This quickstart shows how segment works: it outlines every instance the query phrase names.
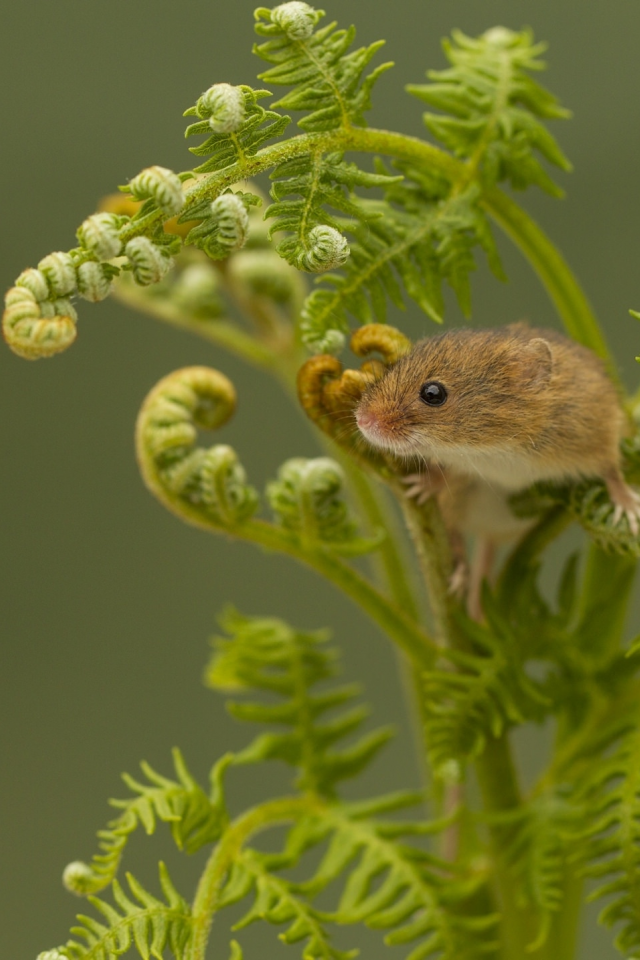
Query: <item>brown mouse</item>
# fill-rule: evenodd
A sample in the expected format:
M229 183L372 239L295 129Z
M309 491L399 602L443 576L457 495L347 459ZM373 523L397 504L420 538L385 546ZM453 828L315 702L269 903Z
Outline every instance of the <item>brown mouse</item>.
M634 536L639 532L640 496L625 483L621 470L619 443L628 429L619 394L602 361L588 349L552 331L529 328L525 323L482 330L459 329L420 341L367 389L355 411L357 426L370 443L400 456L424 461L426 473L409 477L409 495L421 497L440 491L444 513L456 527L497 541L516 537L525 527L508 509L508 495L539 481L567 482L592 477L604 480L614 506L614 524L625 517Z

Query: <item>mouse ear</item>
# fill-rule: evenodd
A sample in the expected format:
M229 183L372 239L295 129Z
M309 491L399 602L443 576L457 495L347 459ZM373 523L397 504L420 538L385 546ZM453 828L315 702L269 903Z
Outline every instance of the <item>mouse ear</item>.
M519 352L519 362L523 377L529 382L546 382L549 378L552 371L553 359L551 347L548 341L542 338L534 338L525 342Z

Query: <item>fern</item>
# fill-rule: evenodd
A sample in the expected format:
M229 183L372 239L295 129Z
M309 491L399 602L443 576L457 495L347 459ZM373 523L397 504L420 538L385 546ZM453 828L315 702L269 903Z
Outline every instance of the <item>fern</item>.
M385 62L363 78L363 72L385 41L380 41L364 48L349 52L355 37L355 27L337 30L335 22L313 31L324 14L304 4L306 18L302 31L283 8L292 6L284 4L271 10L262 6L256 10L256 32L268 40L253 47L256 55L275 66L259 75L259 79L271 85L293 86L293 90L272 105L277 108L309 112L297 124L306 131L326 131L340 126L365 125L364 113L370 108L370 93L377 79L394 64Z
M475 917L458 908L473 892L473 884L463 883L451 876L450 866L425 850L407 843L407 838L440 830L442 825L380 819L380 814L398 809L413 801L412 796L400 794L332 808L321 818L299 823L290 836L290 845L312 846L328 838L328 847L314 874L301 888L314 896L341 881L342 889L337 907L328 916L339 924L364 923L372 928L388 931L384 941L389 945L411 945L410 960L433 957L473 959L493 952L496 946L492 933L496 920L496 916Z
M507 858L518 887L518 897L525 906L534 908L538 921L538 932L528 948L533 954L546 943L553 918L563 907L565 874L569 869L574 875L578 869L575 836L584 815L584 808L572 799L567 788L557 787L535 796L517 813L511 839L507 849ZM502 821L508 823L514 817L503 817Z
M73 960L114 960L132 947L146 960L152 957L162 960L164 950L168 949L177 960L184 960L192 927L192 918L189 906L175 890L165 866L160 863L160 883L167 902L159 900L146 891L134 877L127 873L127 880L133 900L126 894L118 882L114 880L112 888L115 906L97 897L90 897L89 901L103 918L99 921L89 916L78 915L79 926L72 928L71 933L85 941L69 940L64 948L64 955Z
M444 777L457 779L460 775L460 765L481 755L489 738L499 738L507 728L530 719L541 720L551 704L543 689L527 675L517 641L508 625L495 608L485 602L488 624L478 624L461 615L459 619L472 646L472 653L448 649L443 655L444 663L441 668L427 671L424 676L426 708L426 728L431 764Z
M229 88L240 90L243 98L243 104L238 116L235 128L227 131L213 132L211 123L212 111L210 101L205 93L194 106L185 111L184 116L196 116L198 120L188 126L185 134L187 138L198 135L208 134L207 139L197 147L191 147L190 152L199 157L209 157L206 161L195 168L195 173L208 173L223 169L233 163L241 163L248 158L254 156L264 143L281 135L290 122L290 118L262 107L257 101L271 95L267 90L257 90L244 85L237 88Z
M250 894L255 896L254 903L233 929L239 930L256 921L261 920L277 925L286 923L290 924L287 930L279 935L283 942L291 944L306 940L303 952L303 960L349 960L357 955L358 951L339 951L332 946L320 913L295 892L295 885L274 874L274 868L282 864L282 858L258 853L253 850L246 850L235 862L221 896L220 907L232 905Z
M562 194L535 155L535 150L546 160L566 171L572 169L555 140L539 120L566 118L570 115L551 94L529 76L529 72L542 70L545 66L538 58L545 48L545 44L535 44L530 30L517 33L497 26L477 38L468 37L460 31L454 31L452 41L443 41L444 52L452 67L443 71L428 71L429 85L409 85L408 91L446 115L425 113L425 122L429 130L456 155L470 160L473 170L477 169L486 187L505 180L517 189L523 189L534 183L555 196Z
M236 758L236 763L249 763L269 759L279 759L299 769L298 788L334 797L337 783L360 772L389 739L392 731L384 728L363 737L352 746L336 751L330 749L334 744L354 731L361 725L368 713L364 707L357 707L324 724L316 722L327 711L352 701L359 689L355 686L344 686L318 693L310 691L315 685L334 676L336 671L335 650L321 648L328 636L324 633L306 634L295 631L281 620L249 619L230 609L221 619L221 625L232 639L221 637L214 640L215 653L206 673L206 683L217 690L264 690L283 699L283 703L231 702L228 708L237 719L280 725L291 729L287 733L263 733Z
M469 275L475 268L475 250L478 246L486 252L491 267L496 275L503 276L490 228L480 205L480 191L476 184L454 195L447 183L416 171L411 165L402 164L403 182L388 180L384 201L358 200L362 212L358 220L342 222L342 227L355 238L350 244L351 253L340 274L331 273L321 278L325 286L312 292L303 306L301 325L303 339L313 351L332 351L341 347L348 329L348 313L362 323L385 321L388 299L395 307L404 308L402 289L433 321L442 322L444 305L441 287L444 280L453 288L465 314L470 311ZM379 173L386 176L385 167L378 165Z
M593 901L605 898L609 901L600 914L599 922L609 927L616 926L620 928L615 941L617 947L624 956L632 960L640 949L640 729L636 712L633 719L627 717L627 731L612 756L591 766L588 788L581 791L587 805L591 825L581 838L588 865L585 872L589 876L605 880L588 898Z
M211 774L215 788L210 800L189 772L180 752L176 748L173 752L174 764L178 780L174 781L158 774L145 762L140 765L149 783L141 783L127 774L123 774L124 781L136 796L126 800L112 800L111 805L124 811L98 834L101 853L94 856L91 865L76 861L68 865L64 874L65 886L79 894L95 893L105 888L115 877L125 848L131 834L141 825L148 835L154 833L157 821L169 823L174 841L179 848L192 853L217 839L223 827L226 815L221 800L219 780L230 760L225 757Z

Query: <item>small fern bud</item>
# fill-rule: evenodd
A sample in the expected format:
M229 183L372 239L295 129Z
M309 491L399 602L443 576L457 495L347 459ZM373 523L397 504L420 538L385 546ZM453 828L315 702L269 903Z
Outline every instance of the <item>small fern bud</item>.
M230 253L242 248L246 242L249 226L249 217L245 206L241 199L231 192L220 196L211 204L211 215L215 221L217 229L217 242Z
M133 196L139 200L153 199L164 214L169 217L174 216L180 212L184 204L184 198L180 179L174 172L161 166L154 165L144 170L129 182L128 189Z
M195 316L214 317L221 316L224 311L223 304L219 296L220 288L220 280L219 275L213 266L207 263L194 263L184 269L171 289L171 298L174 303Z
M298 534L303 543L326 542L344 542L354 537L355 527L344 499L344 474L338 463L326 456L313 459L293 458L285 462L279 469L277 479L268 484L266 491L270 505L282 526Z
M73 861L66 866L63 872L62 880L63 884L67 890L77 895L82 896L95 892L95 877L90 865L81 861Z
M63 297L75 291L76 287L76 273L73 259L67 252L54 252L41 260L37 267L45 277L52 295Z
M109 295L112 285L111 281L102 264L95 261L87 261L79 266L77 270L77 278L78 292L83 298L93 302L97 302L104 299Z
M305 40L312 34L319 17L319 12L306 3L299 0L291 0L291 2L284 3L271 10L271 19L291 40Z
M124 252L132 265L132 272L134 280L140 285L145 286L159 282L169 270L172 264L170 256L147 237L140 236L134 238L127 243Z
M109 260L119 255L122 249L122 243L119 233L119 219L117 215L103 212L92 215L85 220L77 231L77 236L81 245L87 249L101 260Z
M229 274L243 286L251 295L266 296L278 303L287 303L300 288L301 279L299 273L272 250L247 250L240 253L229 261Z
M14 353L26 359L36 359L51 356L66 349L75 339L77 331L74 320L75 312L68 301L43 302L39 304L31 290L17 286L10 289L5 298L5 308L2 321L2 331L7 344Z
M235 132L244 124L246 110L245 101L245 95L241 87L231 85L227 83L218 83L209 88L200 98L198 102L199 112L209 117L209 125L214 133L223 134Z
M21 273L15 281L16 286L24 287L32 292L37 302L48 299L49 295L49 288L44 274L40 271L33 268L29 268Z
M38 955L37 960L68 960L68 956L62 953L56 949L43 952Z
M513 45L514 41L518 39L518 34L508 28L500 26L496 26L488 30L482 35L484 40L493 46L505 48Z
M51 301L45 301L39 304L42 318L51 319L56 317L65 316L71 318L75 324L78 319L77 313L70 300L66 298L61 298Z
M311 230L307 236L307 247L299 257L296 264L299 268L308 272L317 273L324 272L339 267L344 264L350 254L350 249L346 238L336 229L327 225L318 225Z

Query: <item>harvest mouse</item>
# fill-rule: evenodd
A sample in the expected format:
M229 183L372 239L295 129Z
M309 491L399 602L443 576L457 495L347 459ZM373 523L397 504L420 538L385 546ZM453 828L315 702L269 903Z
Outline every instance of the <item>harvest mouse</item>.
M601 360L588 349L552 331L529 328L525 323L483 330L459 329L420 341L367 389L355 411L357 425L367 441L398 456L424 461L425 473L408 476L409 494L422 499L436 492L450 526L496 541L517 537L528 525L509 511L508 496L538 481L568 482L590 477L603 479L614 506L614 524L625 516L632 534L639 534L640 496L626 484L622 475L619 446L627 427L620 397Z

